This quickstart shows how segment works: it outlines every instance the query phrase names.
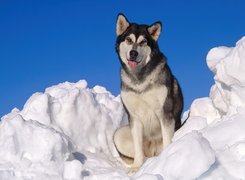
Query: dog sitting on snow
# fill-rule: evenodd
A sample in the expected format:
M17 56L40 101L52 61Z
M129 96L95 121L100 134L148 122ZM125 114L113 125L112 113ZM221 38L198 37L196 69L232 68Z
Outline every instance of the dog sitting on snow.
M181 126L181 122L180 118L183 106L183 99L181 89L176 79L173 75L166 61L166 58L159 49L157 41L160 35L162 27L160 22L153 23L152 25L141 25L134 23L130 23L123 14L119 14L117 19L116 28L117 37L116 44L116 51L118 54L121 64L121 98L129 119L129 125L118 129L117 130L114 135L114 142L117 149L122 158L131 158L133 163L130 169L131 172L137 171L143 163L145 157L151 157L157 155L170 144L175 131Z

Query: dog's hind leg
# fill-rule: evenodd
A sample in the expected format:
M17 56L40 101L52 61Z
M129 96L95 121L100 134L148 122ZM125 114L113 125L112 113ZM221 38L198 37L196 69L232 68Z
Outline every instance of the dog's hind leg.
M124 126L124 127L117 129L117 130L114 135L114 142L117 149L119 153L123 156L129 157L130 158L134 158L134 149L133 140L130 127L128 126Z

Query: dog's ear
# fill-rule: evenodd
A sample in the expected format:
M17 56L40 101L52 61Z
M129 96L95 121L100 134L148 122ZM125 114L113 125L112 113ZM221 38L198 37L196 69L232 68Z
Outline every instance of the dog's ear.
M117 36L121 35L121 33L122 35L124 31L125 32L127 28L128 28L130 24L126 18L123 14L119 13L117 18L116 29Z
M157 41L159 37L162 30L162 26L161 22L158 21L158 22L153 23L152 25L147 28L148 33L149 33L153 40Z

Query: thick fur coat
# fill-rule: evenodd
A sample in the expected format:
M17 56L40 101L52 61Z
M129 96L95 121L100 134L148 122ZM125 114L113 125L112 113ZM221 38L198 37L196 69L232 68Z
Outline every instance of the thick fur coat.
M119 14L117 20L117 35L116 48L121 64L121 98L129 119L129 125L118 129L114 135L114 141L117 149L123 158L130 158L134 161L129 171L136 171L143 164L145 157L149 157L157 155L170 144L175 131L180 128L181 124L180 118L183 106L183 99L181 89L176 79L173 75L167 63L166 58L159 49L157 41L161 32L161 22L156 22L149 26L147 25L141 25L134 23L130 23L123 14Z

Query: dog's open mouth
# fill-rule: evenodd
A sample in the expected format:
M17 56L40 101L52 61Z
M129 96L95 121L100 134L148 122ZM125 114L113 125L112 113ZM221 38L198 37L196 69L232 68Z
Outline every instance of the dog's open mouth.
M131 68L135 68L138 64L139 62L132 60L128 60L128 64Z

